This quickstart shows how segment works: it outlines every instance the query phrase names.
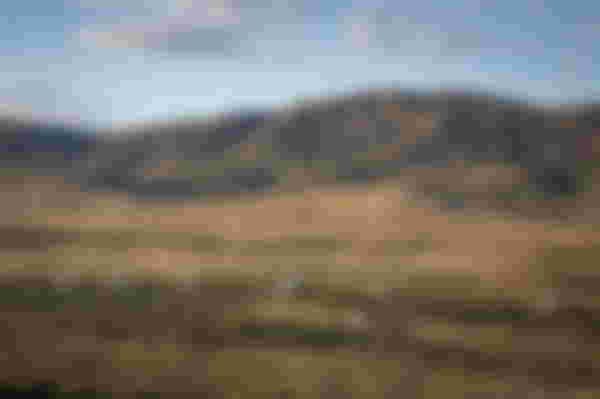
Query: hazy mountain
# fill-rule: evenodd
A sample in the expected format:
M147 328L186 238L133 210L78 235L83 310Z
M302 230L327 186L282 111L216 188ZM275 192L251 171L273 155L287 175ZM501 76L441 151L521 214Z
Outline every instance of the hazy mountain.
M4 166L20 165L44 173L59 173L87 188L125 191L143 198L194 198L208 194L233 194L274 189L296 189L311 185L344 182L363 182L391 176L408 179L416 190L430 196L477 201L486 205L499 201L504 204L531 198L560 198L591 189L596 175L593 170L600 159L600 105L594 104L556 108L543 107L510 98L490 94L452 90L431 92L391 89L366 91L307 101L278 109L234 112L210 118L189 118L141 125L122 134L92 135L82 129L7 118L0 119L0 152Z
M224 115L210 120L192 119L148 125L101 148L88 160L87 181L91 187L105 185L143 195L178 196L207 193L233 193L268 189L274 186L300 186L308 184L371 180L384 176L410 174L422 168L438 168L440 173L458 162L496 164L526 171L528 188L551 196L574 193L580 186L582 151L591 151L594 129L598 128L598 106L588 105L554 109L544 108L516 100L483 93L452 91L426 92L391 90L374 90L305 102L285 109Z
M40 121L8 116L1 116L0 121L0 165L4 168L16 169L21 168L27 169L30 173L34 171L41 173L55 173L56 169L67 170L74 161L86 158L97 143L97 139L92 133L83 128L71 127L57 123L49 123Z

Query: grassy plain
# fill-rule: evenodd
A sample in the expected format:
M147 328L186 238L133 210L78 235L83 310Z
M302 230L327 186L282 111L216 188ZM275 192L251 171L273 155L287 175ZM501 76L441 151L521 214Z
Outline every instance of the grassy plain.
M434 203L416 198L396 180L372 185L353 185L179 203L136 201L112 194L73 195L56 191L40 192L33 206L27 191L5 203L0 246L0 314L3 320L0 354L0 381L12 385L53 382L63 391L89 390L119 397L186 395L221 398L464 398L596 397L600 392L599 299L594 290L600 233L588 224L525 219L507 214L477 211L441 211Z

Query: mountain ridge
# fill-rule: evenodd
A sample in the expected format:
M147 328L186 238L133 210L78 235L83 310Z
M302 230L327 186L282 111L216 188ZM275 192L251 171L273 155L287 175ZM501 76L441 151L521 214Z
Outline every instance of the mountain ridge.
M199 198L216 194L238 195L276 189L300 189L314 184L359 183L390 177L412 178L416 190L428 195L449 196L451 192L468 199L472 192L481 192L481 187L490 187L487 203L494 196L512 197L508 202L518 202L524 197L552 199L577 196L591 188L596 163L600 157L600 104L576 104L559 107L546 107L520 99L478 90L438 90L377 88L310 99L280 108L237 111L207 118L184 118L139 126L122 135L96 133L94 144L66 163L72 177L88 190L105 189L127 192L138 198L176 199Z
M213 168L214 179L233 179L237 168L269 169L273 179L264 179L265 188L283 179L287 169L302 168L334 174L334 179L365 180L399 172L409 166L438 164L443 165L458 159L476 162L488 161L514 164L531 172L532 178L545 191L555 194L574 190L567 181L570 174L575 175L577 159L576 142L592 136L591 130L599 123L591 120L597 106L546 109L527 102L488 93L452 90L427 92L422 90L392 90L376 89L314 100L277 110L225 116L209 122L204 120L168 123L143 128L123 142L123 146L140 148L154 142L154 149L147 148L140 156L143 160L135 161L130 157L129 167L118 172L122 176L144 175L143 165L155 163L154 171L162 161L187 165L189 169L206 170ZM553 188L553 183L544 181L544 175L555 170L556 179L565 181L562 188ZM177 176L184 178L183 167L174 173L163 172L176 180ZM557 153L553 161L549 155L553 146ZM571 129L561 126L570 122L576 124ZM327 162L334 171L323 171ZM378 150L381 160L372 159ZM254 119L254 123L245 126L243 122ZM248 187L237 187L241 193ZM237 191L232 185L227 191Z

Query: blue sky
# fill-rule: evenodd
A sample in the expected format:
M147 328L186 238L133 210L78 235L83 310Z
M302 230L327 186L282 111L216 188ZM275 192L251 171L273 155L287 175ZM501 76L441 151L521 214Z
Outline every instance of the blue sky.
M371 0L134 0L22 0L1 2L0 13L0 104L7 112L23 112L44 118L79 120L103 126L120 125L143 120L162 119L183 114L200 114L225 111L238 107L285 104L299 98L374 86L431 87L448 86L474 86L513 94L545 102L567 102L600 97L600 69L600 46L594 44L600 33L600 3L551 0L440 0L401 1Z

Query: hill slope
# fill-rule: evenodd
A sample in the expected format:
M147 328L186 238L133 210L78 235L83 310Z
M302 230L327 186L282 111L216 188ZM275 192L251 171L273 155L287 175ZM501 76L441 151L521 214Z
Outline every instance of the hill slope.
M97 139L86 130L59 124L51 124L39 121L20 119L3 115L0 119L0 161L3 167L23 167L41 173L48 169L68 167L75 160L85 158L88 152L92 150L97 143Z
M94 155L92 168L87 169L90 186L105 185L146 196L186 196L217 193L235 193L340 182L363 182L389 176L417 177L418 189L425 192L452 175L457 185L468 174L479 168L496 168L498 176L507 176L500 170L511 169L514 177L512 191L505 196L556 198L588 190L590 172L599 152L597 106L591 105L566 109L546 109L515 100L482 93L452 91L422 92L389 89L365 91L301 104L281 110L228 115L212 120L192 120L148 126ZM496 180L493 172L488 179Z

